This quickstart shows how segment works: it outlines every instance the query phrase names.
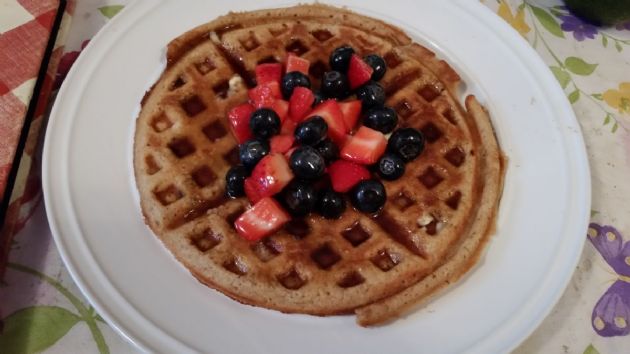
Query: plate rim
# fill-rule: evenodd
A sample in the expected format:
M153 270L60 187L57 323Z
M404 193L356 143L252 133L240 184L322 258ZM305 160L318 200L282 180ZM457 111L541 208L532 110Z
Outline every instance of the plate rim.
M61 223L55 207L54 195L55 191L51 186L51 172L50 165L53 158L49 157L53 149L52 145L53 125L63 118L57 118L58 112L62 110L62 100L71 85L67 83L76 81L75 74L79 67L85 66L93 47L97 46L101 42L100 38L110 35L111 29L120 23L124 23L139 6L140 1L135 1L130 4L117 16L106 24L90 42L83 55L79 57L61 88L50 115L50 119L44 143L42 173L42 179L45 205L51 230L56 244L65 265L74 281L88 300L120 335L134 345L143 350L148 351L153 348L140 337L136 331L130 329L126 324L122 324L111 315L106 305L99 302L94 295L88 281L83 279L64 243ZM584 197L585 205L584 209L586 214L581 224L577 222L574 228L586 231L588 226L588 212L590 208L591 190L589 162L580 125L568 101L565 99L564 105L555 108L566 112L559 116L565 118L563 123L569 123L570 128L575 129L576 133L573 143L578 145L580 152L574 151L573 158L580 157L580 161L574 161L574 165L580 162L583 168L581 184L585 189ZM519 50L530 51L528 58L538 70L543 65L546 70L546 65L531 46L526 42L507 24L502 21L486 7L479 3L467 3L463 1L455 0L456 5L475 11L486 11L485 19L491 19L492 25L485 23L489 27L500 28L495 33L499 36L508 38L512 46L517 46ZM512 350L530 335L546 317L562 295L571 278L573 271L579 260L586 238L584 238L579 247L575 247L569 260L571 270L546 304L539 315L534 318L526 334L519 340L515 341L511 347L503 349ZM541 85L556 92L561 88L553 79L554 87ZM550 72L543 78L547 81L553 78ZM142 316L143 321L151 322L148 318ZM563 244L568 237L565 231ZM169 336L172 341L178 341L175 337ZM158 1L154 6L158 6L164 1ZM568 140L567 135L563 134L564 139Z

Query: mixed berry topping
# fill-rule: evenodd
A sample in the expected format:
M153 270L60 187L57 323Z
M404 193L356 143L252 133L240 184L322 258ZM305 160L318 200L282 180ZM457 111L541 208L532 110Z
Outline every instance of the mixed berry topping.
M228 113L229 128L239 144L239 164L230 168L225 177L227 196L233 198L246 196L253 205L235 221L234 226L240 235L250 241L255 241L276 231L294 217L303 217L314 212L328 219L339 218L347 209L347 199L356 210L366 213L378 213L387 201L386 189L381 180L392 181L404 176L406 163L414 159L423 151L425 139L419 130L411 128L396 129L399 119L395 110L385 105L385 91L378 81L383 78L387 70L385 61L379 55L370 54L362 58L350 46L342 46L331 52L328 69L319 80L319 91L312 90L309 75L310 61L290 53L284 63L262 63L255 68L256 86L248 91L248 102L233 107Z

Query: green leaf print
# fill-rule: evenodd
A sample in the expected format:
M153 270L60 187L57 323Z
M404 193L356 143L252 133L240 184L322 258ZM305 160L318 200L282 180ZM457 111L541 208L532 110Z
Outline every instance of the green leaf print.
M620 52L624 49L623 48L619 42L617 40L615 43L615 47L619 53Z
M608 113L605 117L604 122L603 120L603 125L606 125L610 123L611 121L611 115L609 114Z
M612 130L611 128L611 133L616 133L616 130L617 132L619 126L617 122L616 121L613 125Z
M529 5L531 8L534 14L538 20L542 25L544 27L552 34L560 38L565 38L563 32L558 23L549 13L542 9L533 5Z
M599 354L599 351L591 344L584 350L583 354Z
M577 57L567 57L564 63L567 68L573 73L578 75L587 76L591 74L597 68L598 64L590 64L586 62L582 59Z
M578 101L580 97L580 91L578 90L576 90L569 94L568 98L571 104L572 104Z
M94 311L91 312L81 301L58 281L51 277L36 270L20 264L12 263L8 263L7 267L14 270L30 274L51 285L65 297L76 309L80 315L80 320L85 321L92 335L98 350L102 354L109 354L109 348L101 331L98 327ZM0 349L4 347L0 342ZM68 331L66 330L64 334Z
M102 15L110 19L112 18L121 11L124 7L123 5L111 5L109 6L105 6L98 8Z
M32 353L41 352L55 343L69 331L76 323L80 321L80 317L63 308L54 306L35 306L21 309L13 313L4 319L4 329L0 337L0 348L8 353Z
M602 36L602 44L604 48L606 48L608 44L608 40L606 36Z
M567 86L570 81L570 75L563 69L557 66L550 66L550 68L552 72L563 89L567 87Z
M592 96L592 97L596 99L601 101L602 99L603 101L603 97L602 94L596 93L590 95Z

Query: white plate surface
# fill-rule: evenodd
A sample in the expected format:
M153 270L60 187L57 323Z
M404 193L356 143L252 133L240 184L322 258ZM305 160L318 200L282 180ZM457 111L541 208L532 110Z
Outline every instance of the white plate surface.
M167 251L142 221L132 170L133 129L141 97L165 67L164 50L170 39L227 11L286 6L286 1L137 1L125 9L98 34L75 64L57 99L47 132L44 155L44 186L46 207L56 243L75 281L104 318L133 343L147 350L164 352L261 353L488 353L509 351L531 333L558 300L574 269L582 249L590 208L590 176L580 129L565 96L542 61L519 35L483 6L474 0L434 1L344 1L350 8L400 26L418 41L430 47L452 63L468 84L467 92L475 93L489 109L502 146L510 160L496 233L479 265L462 281L427 306L390 325L367 329L358 327L350 315L325 318L284 314L239 304L198 283Z

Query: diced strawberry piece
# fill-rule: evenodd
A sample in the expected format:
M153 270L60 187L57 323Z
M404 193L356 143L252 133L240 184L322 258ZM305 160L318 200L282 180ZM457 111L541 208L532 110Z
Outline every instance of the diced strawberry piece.
M261 84L249 90L248 93L249 98L253 106L258 109L263 107L267 108L271 107L276 99L282 98L282 96L279 83L274 81Z
M328 133L331 139L339 146L345 141L345 137L346 129L342 113L336 100L326 100L314 108L306 117L320 116L325 120L328 125Z
M374 130L362 125L354 135L349 137L341 150L340 155L343 159L361 164L369 165L378 161L378 160L385 151L387 144L387 140L381 132Z
M253 106L247 103L236 106L228 112L228 120L230 124L230 128L234 136L239 144L243 143L248 140L252 138L252 133L249 127L249 123L251 115L255 110Z
M341 160L337 160L328 167L328 171L331 181L332 187L335 191L343 193L348 191L358 183L363 180L370 179L370 172L365 167L352 162Z
M282 74L282 64L278 63L264 63L262 64L258 64L255 68L255 74L257 85L259 85L270 82L280 82Z
M281 123L284 122L289 114L289 102L279 99L275 101L274 101L272 105L271 104L271 109L275 111L278 116L279 116Z
M253 207L246 211L235 221L234 226L240 236L249 241L256 241L276 231L291 219L289 214L281 207L277 201L272 198L263 198L254 205Z
M303 73L308 76L309 65L310 67L310 62L306 59L300 57L292 53L287 56L286 68L286 72L298 71Z
M305 87L298 86L294 90L291 96L289 104L289 115L292 120L299 123L303 120L310 109L315 99L313 92L309 89Z
M256 181L250 178L246 178L244 181L244 190L245 194L252 204L253 204L260 200L262 197L260 193L261 192L258 188Z
M270 149L271 153L275 153L275 152L284 154L286 152L293 146L295 139L293 135L276 135L270 139Z
M285 135L293 135L295 129L297 125L297 123L290 119L287 119L282 123L281 128L280 134Z
M339 107L343 114L344 123L346 128L346 134L353 130L360 116L362 106L360 100L351 100L353 101L340 102Z
M246 188L246 193L252 203L256 203L258 199L271 196L281 191L293 178L293 174L284 155L279 153L270 153L258 162L254 168L250 177L245 180L245 187L249 184L249 188ZM247 193L248 189L256 189L248 194Z
M371 66L363 61L357 54L353 54L350 59L349 67L348 72L348 77L351 89L355 89L370 80L373 70Z

